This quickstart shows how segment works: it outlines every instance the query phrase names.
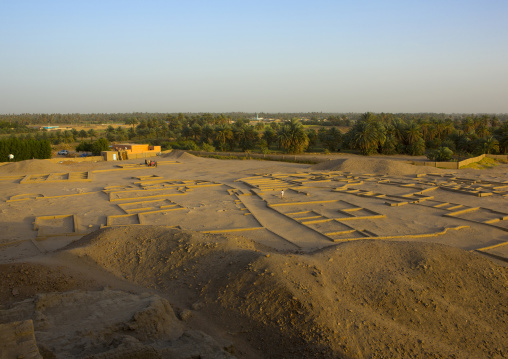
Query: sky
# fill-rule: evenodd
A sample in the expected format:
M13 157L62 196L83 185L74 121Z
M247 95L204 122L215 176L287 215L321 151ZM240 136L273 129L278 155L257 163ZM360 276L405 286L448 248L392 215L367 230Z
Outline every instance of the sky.
M165 0L60 0L0 0L0 114L40 113L233 112L362 112L508 113L508 1L504 0L291 0Z

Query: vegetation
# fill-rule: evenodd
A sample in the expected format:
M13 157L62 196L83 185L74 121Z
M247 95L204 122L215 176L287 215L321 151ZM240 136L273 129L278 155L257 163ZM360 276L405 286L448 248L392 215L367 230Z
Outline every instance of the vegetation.
M494 167L502 163L502 161L498 161L492 158L484 157L486 158L484 158L478 162L474 162L464 166L459 167L461 168L484 169L486 169Z
M23 124L16 121L15 122L9 121L10 122L4 121L0 121L0 134L12 134L23 133L34 132L34 131Z
M277 134L277 138L281 147L288 153L299 153L303 152L308 145L309 140L307 135L304 130L303 125L297 119L293 119L286 123L278 130Z
M0 130L9 124L9 131L17 131L16 136L21 140L47 140L53 145L80 143L78 149L92 151L93 143L104 149L105 142L135 142L159 145L164 149L174 148L179 149L213 151L252 151L264 153L286 153L351 151L365 155L380 154L402 154L416 156L427 154L428 158L453 159L466 158L483 153L508 154L508 115L499 115L391 114L384 113L376 114L368 112L363 114L327 114L323 113L289 114L259 114L259 117L270 118L264 122L254 120L255 114L240 113L220 114L155 114L143 113L121 114L50 114L0 115ZM78 129L33 132L29 125L74 124ZM97 127L87 128L92 124L105 124L100 131ZM78 125L84 125L86 129L79 129Z
M98 156L101 155L101 152L110 150L109 145L109 141L105 138L100 138L92 144L91 149L92 153L94 156Z
M9 161L9 154L15 155L13 161L20 161L30 159L44 159L51 158L51 146L49 140L22 139L15 137L9 137L9 138L0 140L0 161L5 162Z
M447 147L439 147L441 148L435 150L431 150L427 155L427 156L430 160L435 161L442 162L451 160L453 156L453 151L452 151Z
M84 141L80 142L78 146L76 146L76 151L81 152L92 152L92 145L94 145L90 142L82 142Z

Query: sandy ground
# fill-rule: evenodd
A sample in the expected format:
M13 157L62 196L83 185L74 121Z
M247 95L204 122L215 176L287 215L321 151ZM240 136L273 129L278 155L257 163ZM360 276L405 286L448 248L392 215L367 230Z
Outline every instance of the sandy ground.
M322 357L345 358L508 358L508 165L502 165L486 170L444 170L414 166L384 157L332 156L329 161L314 165L261 161L202 159L176 150L159 158L156 169L135 161L84 163L32 160L0 166L0 339L0 359L22 355L26 358L197 358L291 358ZM12 334L24 332L23 340Z

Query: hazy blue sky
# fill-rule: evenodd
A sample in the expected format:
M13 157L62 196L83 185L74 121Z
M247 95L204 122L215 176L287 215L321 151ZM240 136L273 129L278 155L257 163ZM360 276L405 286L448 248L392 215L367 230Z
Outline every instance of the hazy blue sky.
M304 1L256 0L219 1L190 0L168 1L61 0L0 0L0 113L185 112L219 112L242 111L285 112L308 111L339 112L425 112L508 113L508 0L396 0Z

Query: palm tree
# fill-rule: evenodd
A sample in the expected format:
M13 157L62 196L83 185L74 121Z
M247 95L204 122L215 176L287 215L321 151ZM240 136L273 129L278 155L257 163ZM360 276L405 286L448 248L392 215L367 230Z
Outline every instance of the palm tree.
M243 151L245 151L251 149L255 147L259 139L259 137L258 133L255 129L254 126L243 126L240 131L239 134L238 142Z
M62 140L66 143L70 143L74 141L74 138L72 132L68 130L65 130L63 133L64 139Z
M454 123L452 119L449 118L444 121L443 134L443 138L450 135L455 129Z
M130 125L131 125L133 129L135 125L139 123L139 121L134 117L130 119L125 120L125 124Z
M306 133L309 141L307 151L309 151L312 147L316 146L318 138L318 134L316 130L311 128L306 130Z
M490 120L490 123L491 127L496 128L494 127L498 127L502 124L501 123L498 117L494 115Z
M257 122L255 125L255 129L258 131L262 131L263 130L265 126L263 122Z
M224 114L220 114L217 118L216 120L218 124L225 125L230 123L231 119L230 117L226 117Z
M233 136L233 133L231 129L228 125L222 124L221 125L217 125L215 128L214 135L215 139L218 143L221 150L222 151L224 151L226 143L226 141L230 140Z
M136 137L137 135L136 130L132 127L128 129L127 134L127 135L129 139L130 140Z
M484 140L483 147L484 153L487 154L491 154L497 152L499 152L499 143L494 137L490 136Z
M321 140L324 146L330 151L334 151L338 150L342 142L342 133L335 127L331 127L330 129L326 130L324 134L322 134L322 138Z
M192 134L194 139L197 140L202 134L202 128L199 124L195 123L195 124L191 126Z
M309 141L304 128L300 121L293 117L289 122L285 123L283 127L277 132L277 137L281 146L281 147L285 149L287 153L300 153L304 151L307 146Z
M471 152L471 146L472 142L470 138L469 138L467 134L463 134L459 135L456 141L456 150L458 151L459 155L465 156L466 154Z
M160 120L156 120L155 133L156 131L156 137L159 138L159 135L164 138L166 136L168 129L168 127L164 121L159 119Z
M471 132L474 128L474 122L472 118L470 117L466 117L466 118L462 120L462 126L463 130L466 134Z
M444 130L445 125L443 121L441 120L437 120L435 121L434 122L435 136L439 138L440 139L442 139L445 128Z
M201 134L202 136L202 142L210 144L213 137L214 131L211 125L207 123L205 126L203 126Z
M488 137L490 135L490 131L489 129L486 125L482 124L477 128L477 130L476 132L479 137L484 138Z
M109 125L106 130L106 137L108 140L109 141L114 141L115 139L115 135L114 137L115 130L113 126L111 125Z
M431 126L430 122L426 119L421 119L423 120L419 120L418 123L420 127L423 139L426 141L428 140L430 128Z
M397 142L404 142L405 138L406 127L407 127L406 123L400 119L397 118L392 122L391 127L391 132L394 137L399 141Z
M505 134L501 139L499 142L499 145L500 153L506 154L508 151L508 134Z
M147 127L143 127L145 128L138 128L136 131L136 135L137 135L146 139L150 134L150 129Z
M115 131L117 140L121 141L125 140L126 134L124 128L120 126L118 126Z
M412 145L415 143L422 137L419 125L413 121L411 121L406 130L405 137L406 141L408 145Z
M187 126L185 126L182 130L181 132L181 136L185 138L187 140L193 136L193 132L191 127Z
M377 121L376 116L371 113L366 113L362 115L361 120L356 123L351 130L352 131L352 147L358 149L362 155L367 155L372 154L382 147L386 139L386 130L384 126L381 122Z
M86 130L83 129L79 131L79 135L78 135L81 139L82 142L88 135Z
M482 126L488 126L488 125L490 121L490 119L488 115L482 115L480 119L480 122Z
M93 140L93 138L97 137L97 133L94 129L89 129L91 130L88 130L87 134L90 138L92 142Z
M361 154L366 155L372 154L375 150L377 145L377 140L378 136L374 128L364 121L360 121L355 125L353 137L352 141L353 143L353 147L359 150Z
M276 133L273 129L272 127L268 126L264 131L262 137L266 142L268 147L270 147L272 143L276 141Z

